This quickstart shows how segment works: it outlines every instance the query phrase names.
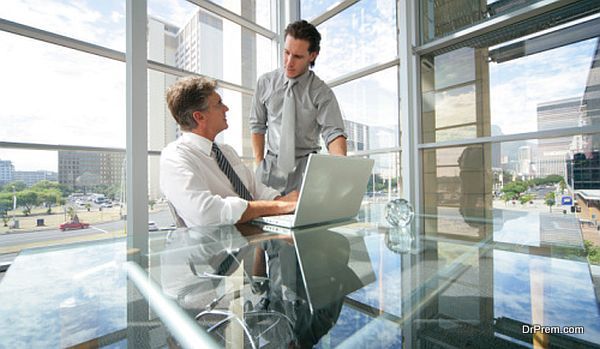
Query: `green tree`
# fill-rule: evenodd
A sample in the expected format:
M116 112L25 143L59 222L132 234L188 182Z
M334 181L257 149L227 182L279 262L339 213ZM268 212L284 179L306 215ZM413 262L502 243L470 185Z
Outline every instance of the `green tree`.
M70 205L67 209L67 215L69 218L69 220L72 220L75 215L75 209L71 206Z
M38 204L38 193L34 191L30 190L24 190L16 193L17 199L17 205L25 207L24 208L23 212L26 217L31 213L31 209Z
M529 194L525 194L520 197L519 200L522 205L526 205L529 202L533 200L534 196L535 195Z
M545 196L545 203L548 207L549 205L550 212L552 212L552 206L554 206L556 202L555 199L555 193L553 192L548 192Z
M4 185L3 187L3 191L6 192L13 192L13 187L16 192L17 192L25 190L27 186L26 185L24 181L19 180L11 182L10 182Z
M90 212L91 206L91 204L89 203L85 203L84 206L87 210L89 212Z
M559 181L559 187L561 191L561 193L565 193L564 192L566 188L566 184L564 179L561 179L560 183Z
M152 199L151 198L148 202L149 207L150 205L150 210L153 210L154 208L155 203L156 205L156 201Z
M505 184L501 190L501 192L505 195L509 197L509 200L514 199L519 199L522 193L526 191L528 187L527 183L526 183L522 181L516 181Z

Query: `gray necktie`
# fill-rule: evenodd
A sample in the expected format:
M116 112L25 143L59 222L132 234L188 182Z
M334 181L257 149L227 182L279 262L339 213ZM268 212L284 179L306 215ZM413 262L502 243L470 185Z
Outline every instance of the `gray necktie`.
M294 94L292 89L296 82L293 80L288 80L288 85L284 97L282 113L282 125L280 137L278 160L278 167L285 173L289 173L293 171L295 166L295 131L296 111Z
M243 199L248 201L252 201L253 199L250 193L245 186L239 177L235 172L228 161L223 154L217 145L213 142L212 149L219 167L225 174L231 183L236 193Z

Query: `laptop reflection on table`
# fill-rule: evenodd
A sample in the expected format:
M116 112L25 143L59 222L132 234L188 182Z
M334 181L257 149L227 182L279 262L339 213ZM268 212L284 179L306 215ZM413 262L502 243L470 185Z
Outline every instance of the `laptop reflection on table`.
M334 302L340 301L347 295L375 281L376 279L370 257L363 237L359 234L349 234L343 233L343 227L357 222L353 220L347 222L303 229L294 229L292 234L295 250L295 256L282 257L282 267L288 270L282 270L283 282L286 286L297 290L298 286L304 288L301 293L305 293L312 313L316 310L323 308ZM298 266L302 281L299 285L294 275L298 274ZM297 264L291 259L295 257Z
M259 217L253 221L256 222L289 228L312 225L327 222L339 221L357 216L374 163L373 159L324 155L320 154L310 154L300 190L297 206L294 214Z

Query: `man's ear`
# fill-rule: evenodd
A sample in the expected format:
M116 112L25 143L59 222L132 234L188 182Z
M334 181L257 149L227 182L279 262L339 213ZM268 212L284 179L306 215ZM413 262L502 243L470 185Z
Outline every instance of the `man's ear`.
M319 53L320 52L317 51L309 53L310 60L311 64L312 62L313 64L316 59Z
M204 121L204 117L200 111L194 111L192 114L193 117L196 122L196 123L200 123L203 119Z

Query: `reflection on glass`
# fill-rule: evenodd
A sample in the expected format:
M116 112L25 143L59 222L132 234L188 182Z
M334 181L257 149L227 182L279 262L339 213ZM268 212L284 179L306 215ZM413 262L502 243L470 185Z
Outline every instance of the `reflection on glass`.
M402 180L400 174L400 152L391 152L389 153L368 156L375 161L372 174L367 185L367 190L363 202L373 203L377 202L386 203L393 198L397 198L401 196L403 191Z
M393 67L338 86L333 89L341 108L348 137L348 152L360 151L394 147L398 146L398 89L396 80L388 77L397 75L397 67Z
M421 63L423 138L425 143L549 130L592 125L600 123L600 99L597 94L598 82L595 77L600 69L600 52L596 28L600 25L600 19L593 18L509 41L510 37L501 36L479 42L476 47L468 46L441 54L423 56ZM594 149L600 149L600 142L590 147Z
M454 0L446 1L420 0L421 26L421 41L425 43L444 36L459 30L467 28L473 25L501 15L505 15L536 2L540 0L516 1L496 1L492 0L484 1L472 1Z
M396 19L395 2L387 1L365 0L358 3L320 25L318 29L322 37L320 54L316 61L315 71L320 78L326 81L370 65L392 59L397 56Z
M172 10L162 13L163 4L152 1L148 4L150 11L148 39L149 43L149 59L194 72L248 87L254 88L257 76L273 69L276 65L270 40L256 33L237 24L183 1L181 13Z
M208 0L225 8L230 11L262 26L268 29L271 28L271 0L266 0L244 1L242 0Z
M56 0L39 1L33 0L5 0L0 3L1 18L11 21L98 45L124 52L125 48L125 3L121 0L109 0L101 1L85 0L76 2ZM6 47L4 41L0 37L0 46Z
M0 74L3 82L0 86L0 94L4 98L0 112L0 139L6 141L108 147L125 147L125 63L119 62L6 33L0 32L0 41L4 42Z

